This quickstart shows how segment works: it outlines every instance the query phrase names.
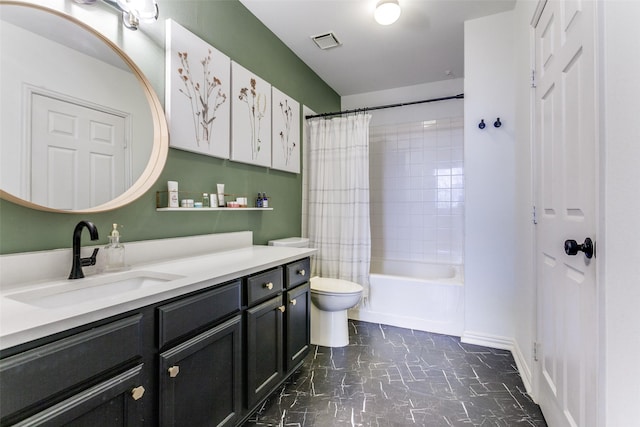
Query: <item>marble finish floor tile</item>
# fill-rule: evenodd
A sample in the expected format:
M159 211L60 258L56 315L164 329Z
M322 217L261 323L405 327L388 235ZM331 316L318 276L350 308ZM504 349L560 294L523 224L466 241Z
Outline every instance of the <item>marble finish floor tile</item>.
M302 367L245 423L243 427L264 426L297 426L301 427L350 426L394 427L401 426L547 426L539 408L527 394L510 352L461 343L459 338L390 326L350 320L350 344L342 349L313 346Z

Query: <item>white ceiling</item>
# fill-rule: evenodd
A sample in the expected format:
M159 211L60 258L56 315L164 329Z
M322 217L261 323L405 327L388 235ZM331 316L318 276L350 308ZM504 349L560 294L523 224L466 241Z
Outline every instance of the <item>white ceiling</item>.
M402 10L399 20L390 26L381 26L373 20L373 11L377 0L239 0L299 57L341 96L349 95L464 77L463 33L464 21L513 9L516 0L399 0ZM320 50L310 37L332 31L343 45L327 50Z

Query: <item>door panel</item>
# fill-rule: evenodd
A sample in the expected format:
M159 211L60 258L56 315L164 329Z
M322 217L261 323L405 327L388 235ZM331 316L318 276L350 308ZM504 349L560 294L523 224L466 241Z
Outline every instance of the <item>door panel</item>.
M222 323L179 345L160 354L160 425L164 427L169 426L188 426L192 427L207 426L234 426L238 420L241 409L241 361L242 357L241 332L242 328L241 315Z
M271 391L280 381L284 377L283 332L283 312L280 307L287 309L282 305L283 300L282 293L246 311L247 329L247 374L246 381L247 403L249 410Z
M47 96L36 94L32 95L31 141L31 201L59 209L81 209L99 205L113 199L123 192L130 179L127 175L125 145L125 137L126 125L123 117Z
M285 368L288 372L301 362L308 353L310 348L310 318L311 308L310 285L308 282L286 292L286 298L287 303L286 318L286 366Z
M539 346L538 399L549 426L590 426L596 424L596 386L598 329L596 315L596 258L589 259L581 251L573 257L565 253L564 242L569 238L581 243L587 237L595 238L597 187L596 153L597 141L595 70L595 45L594 2L566 1L547 1L535 30L536 70L537 74L535 140L537 205L541 207L536 232L536 249L538 284L538 342Z

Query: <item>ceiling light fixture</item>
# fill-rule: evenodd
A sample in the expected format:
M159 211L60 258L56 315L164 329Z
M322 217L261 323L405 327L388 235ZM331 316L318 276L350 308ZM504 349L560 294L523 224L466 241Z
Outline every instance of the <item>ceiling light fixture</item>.
M398 0L380 0L377 4L374 13L374 17L377 22L382 25L389 25L395 22L399 17L401 13L401 9Z

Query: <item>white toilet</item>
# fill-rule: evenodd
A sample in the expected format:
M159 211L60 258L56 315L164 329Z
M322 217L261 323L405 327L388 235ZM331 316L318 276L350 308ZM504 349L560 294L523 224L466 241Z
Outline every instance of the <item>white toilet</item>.
M310 282L312 306L311 311L311 335L310 339L312 344L329 347L342 347L348 345L349 341L347 310L355 306L360 301L363 289L361 285L346 280L317 277L312 277ZM309 238L292 237L291 238L269 241L269 245L274 246L301 247L309 247Z

